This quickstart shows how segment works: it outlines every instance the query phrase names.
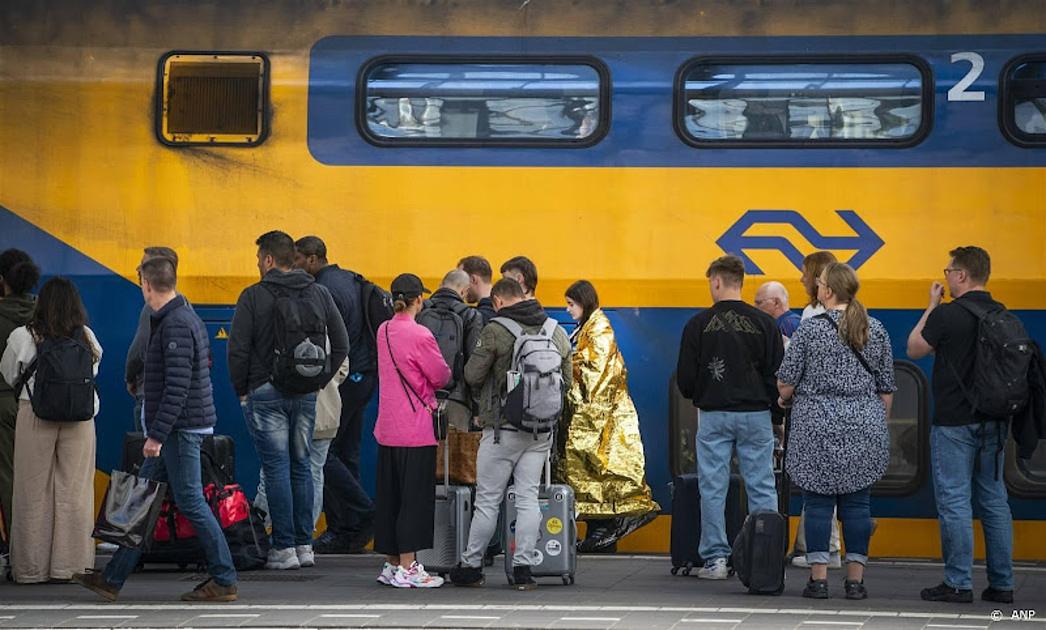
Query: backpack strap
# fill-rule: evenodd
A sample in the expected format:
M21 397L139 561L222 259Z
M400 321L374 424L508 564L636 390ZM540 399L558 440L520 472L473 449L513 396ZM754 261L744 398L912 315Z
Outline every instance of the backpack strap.
M554 318L548 317L544 323L540 331L541 335L549 338L553 337L555 330L558 325L558 323Z
M875 379L876 375L874 371L863 355L859 351L844 340L843 343L850 349L866 371ZM838 324L826 313L822 313L814 317L817 319L823 319L827 321L838 331Z
M27 388L29 379L33 377L37 368L38 354L30 363L20 376L17 381L14 388L16 401L20 397L23 390L27 390L31 403L32 401L32 390Z
M506 317L496 317L489 320L492 322L496 322L511 333L517 339L524 334L522 327L515 321Z

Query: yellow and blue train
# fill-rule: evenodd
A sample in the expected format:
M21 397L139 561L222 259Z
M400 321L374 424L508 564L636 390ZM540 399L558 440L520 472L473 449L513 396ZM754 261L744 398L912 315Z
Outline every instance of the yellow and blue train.
M641 2L622 0L361 0L129 2L125 0L9 0L0 6L0 246L29 250L48 275L70 275L80 287L104 351L99 383L103 408L97 422L99 479L118 464L123 433L132 428L132 402L123 387L123 361L142 301L133 273L144 245L169 244L182 255L180 287L207 320L213 339L220 431L236 437L238 480L250 488L258 467L227 377L224 348L232 302L256 278L254 238L271 228L324 237L334 261L383 283L406 270L434 281L466 254L482 254L495 263L525 253L540 267L539 298L549 307L561 306L564 287L580 277L594 282L608 308L629 368L646 448L649 483L667 509L670 413L693 413L671 402L670 378L684 321L710 301L703 273L708 261L728 250L746 257L749 297L763 278L784 280L801 307L798 262L810 250L830 249L859 269L864 300L888 327L898 357L952 246L975 242L992 252L994 294L1019 313L1036 339L1046 343L1046 1L897 2L708 0ZM929 361L902 365L889 474L875 490L873 509L879 520L873 556L935 557L939 549L928 457ZM1028 462L1007 461L1018 559L1046 560L1046 446ZM667 551L667 514L620 544L622 550ZM365 439L362 470L369 484L374 461L373 442Z

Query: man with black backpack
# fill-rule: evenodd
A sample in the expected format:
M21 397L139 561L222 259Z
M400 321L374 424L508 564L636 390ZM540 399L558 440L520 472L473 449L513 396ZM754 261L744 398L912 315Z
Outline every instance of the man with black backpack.
M318 284L329 290L347 331L349 342L349 375L338 388L341 399L340 425L328 451L323 473L325 486L315 491L322 492L327 531L314 542L314 551L321 554L360 553L373 537L374 502L362 485L360 473L360 454L364 412L377 387L375 337L377 326L392 316L392 302L387 293L358 274L328 262L326 244L317 236L307 236L296 241L295 266L313 276Z
M316 396L348 355L348 338L344 324L329 291L303 270L294 269L295 244L288 234L274 230L257 238L257 258L261 281L245 289L237 301L228 342L228 360L230 376L265 473L267 497L273 527L272 542L266 569L295 569L315 563L312 545L313 523L313 488L310 453L316 410Z
M470 286L468 274L464 271L456 269L447 273L438 289L425 304L423 309L416 318L417 323L429 329L433 334L444 358L452 372L451 380L444 388L450 393L445 410L447 422L462 431L468 431L472 418L472 396L464 377L464 367L471 356L484 326L484 319L479 310L470 307L464 302L464 297Z
M477 486L468 545L459 566L450 573L451 580L459 586L480 586L484 580L481 565L485 551L497 525L499 508L510 480L515 480L517 513L513 562L513 585L520 590L532 590L536 585L529 569L534 562L541 518L538 496L542 473L553 441L552 432L562 415L564 394L569 390L572 374L569 339L564 331L546 313L538 300L525 298L523 289L517 281L505 277L492 287L492 297L498 315L483 330L464 371L469 386L480 390L480 415L484 428L477 459Z
M933 376L934 416L931 432L931 459L945 570L944 580L940 585L920 591L923 600L962 603L973 602L972 569L974 543L971 497L976 495L986 543L988 587L982 593L981 600L1002 603L1013 602L1012 539L1012 518L1002 471L1009 418L1024 408L1028 394L1028 367L1032 357L1031 342L1019 320L985 290L991 271L989 254L981 247L967 246L952 250L944 275L953 302L942 304L945 289L941 283L932 283L929 306L908 338L908 356L915 360L935 353Z

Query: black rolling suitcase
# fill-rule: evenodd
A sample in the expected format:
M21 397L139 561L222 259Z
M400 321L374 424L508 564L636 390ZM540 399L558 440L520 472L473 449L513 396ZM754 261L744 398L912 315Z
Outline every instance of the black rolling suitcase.
M704 561L698 553L701 531L701 516L700 495L697 473L677 476L672 484L672 512L670 546L672 568L670 573L689 575L694 567L703 566ZM734 540L742 528L747 510L747 500L742 479L739 474L731 474L726 504L726 531L728 540Z
M201 468L203 485L225 481L230 483L235 481L235 446L231 437L226 435L206 435L201 446ZM144 434L140 432L128 432L124 438L120 470L136 475L144 460L142 450L146 439ZM219 470L211 471L208 466L214 466Z

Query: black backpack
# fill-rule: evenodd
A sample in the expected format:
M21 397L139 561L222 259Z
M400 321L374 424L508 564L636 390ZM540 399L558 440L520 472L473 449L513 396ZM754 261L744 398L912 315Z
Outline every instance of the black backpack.
M462 303L451 306L442 302L429 302L416 318L417 323L429 329L433 334L442 355L452 373L450 381L443 388L449 391L453 391L457 384L462 381L465 361L465 342L464 317L469 307Z
M1010 417L1025 407L1029 398L1028 374L1034 351L1032 342L1022 322L1012 313L1001 305L986 306L966 300L957 300L952 303L959 305L977 318L978 324L972 391L968 389L953 366L949 364L969 404L978 412L994 418Z
M43 420L66 422L89 421L95 416L95 400L94 353L85 342L70 338L44 339L37 344L37 355L23 374L16 389L21 392L35 373L34 384L29 393L34 415Z
M377 332L380 325L394 316L394 306L391 294L359 274L355 274L356 279L360 286L360 302L363 314L368 343L376 349Z
M273 310L274 342L274 352L271 382L276 389L285 394L296 395L318 392L330 379L332 372L328 348L325 309L309 288L294 290L266 283L261 283L275 298Z

